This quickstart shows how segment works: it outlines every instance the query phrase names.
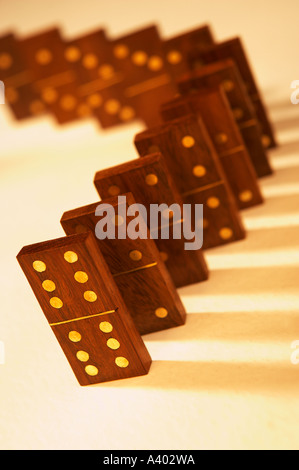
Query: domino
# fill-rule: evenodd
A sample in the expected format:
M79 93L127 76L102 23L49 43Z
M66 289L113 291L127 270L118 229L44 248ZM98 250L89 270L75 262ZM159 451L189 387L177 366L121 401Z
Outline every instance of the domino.
M62 349L78 381L83 386L148 374L151 363L151 358L136 328L92 233L87 232L23 247L17 256L18 261L41 307L46 318Z
M229 184L235 197L238 208L241 210L263 203L263 199L255 172L243 139L239 129L235 121L232 111L222 86L216 86L200 92L177 98L169 103L165 103L161 108L161 113L165 121L171 121L177 118L193 113L202 118L214 147L217 153Z
M99 196L103 199L131 191L137 203L143 204L149 215L152 205L166 204L168 208L173 204L177 204L182 208L182 202L178 191L160 154L152 154L142 159L138 159L97 172L94 178L94 183ZM191 250L185 250L185 237L175 239L172 231L175 222L180 228L183 222L180 217L176 221L171 219L171 211L165 210L155 225L151 225L150 230L172 279L173 283L177 288L203 281L208 278L208 268L201 249ZM170 229L168 238L163 239L160 232L164 227Z
M223 85L225 91L233 112L237 124L239 128L253 165L258 177L271 175L273 172L268 159L267 154L262 143L262 131L253 106L241 77L235 64L232 60L227 59L222 61L212 63L203 67L181 80L178 85L179 91L184 95L196 90L204 90L212 86Z
M97 243L118 288L140 334L143 335L173 327L183 325L186 320L186 313L175 287L157 249L155 242L149 236L146 222L142 220L139 228L145 238L130 239L130 237L97 239ZM124 200L116 196L80 208L65 212L61 219L61 224L67 236L78 232L91 231L95 234L98 222L103 219L104 208L108 204L114 208L113 219L113 225L117 220L117 228L122 230L125 235L133 217L127 215L127 209L135 203L132 194L125 194ZM102 216L96 215L97 211L102 213Z
M194 115L188 115L157 127L144 131L136 135L134 142L140 156L144 159L150 150L154 147L162 153L168 168L185 205L203 204L204 208L203 219L203 250L244 239L246 234L235 200L218 156L212 144L202 119Z

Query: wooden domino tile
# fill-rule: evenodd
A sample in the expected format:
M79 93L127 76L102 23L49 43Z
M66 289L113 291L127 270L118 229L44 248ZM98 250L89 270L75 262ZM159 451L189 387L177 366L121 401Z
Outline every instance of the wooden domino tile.
M32 85L33 81L33 77L31 72L25 64L19 47L19 43L15 34L11 33L4 36L0 37L0 80L4 81L5 89L5 100L9 107L15 119L21 120L43 114L45 111L44 103L40 100L39 95L34 89Z
M163 40L163 49L166 60L166 64L169 71L174 80L178 79L186 73L190 71L189 57L191 50L194 54L194 51L199 52L203 50L208 46L213 45L215 42L211 28L208 24L203 26Z
M144 234L145 238L131 239L127 236L121 238L97 240L98 245L112 274L120 292L138 330L141 335L185 324L186 313L168 272L160 256L155 243L149 236L148 228L145 221L141 221L140 231ZM125 194L125 201L119 201L117 196L70 211L65 212L61 219L61 224L67 235L82 231L91 231L95 233L97 223L104 218L96 214L97 208L110 204L114 209L117 222L117 229L121 229L126 235L128 226L134 217L127 215L127 209L131 205L136 203L131 194Z
M17 256L20 265L76 377L81 386L148 374L151 362L151 358L142 340L126 307L92 233L82 233L24 247Z
M202 119L193 115L189 115L166 124L140 133L135 136L135 145L141 157L146 156L152 147L159 149L165 160L178 189L185 204L203 204L203 249L211 248L245 238L245 232L233 194L228 184L218 156L212 144Z
M220 86L196 93L191 94L184 97L179 97L172 101L162 106L161 111L165 121L171 121L176 118L193 113L201 117L219 157L227 179L235 197L239 209L245 209L263 203L263 198L254 169L240 132L234 119L232 111L224 91Z
M137 203L143 204L147 210L147 214L150 214L150 206L154 204L159 205L164 203L169 207L173 204L179 204L181 208L182 202L179 193L160 154L154 154L141 159L138 158L129 162L107 169L97 172L94 179L94 184L102 200L105 199L113 194L116 195L131 191ZM175 286L180 287L195 283L205 281L208 277L208 269L201 249L195 250L185 250L185 238L175 239L172 235L172 224L171 215L166 209L156 226L150 226L151 232ZM160 235L162 226L169 226L170 239L163 239ZM175 222L181 224L183 220L179 220Z
M258 177L271 175L273 172L268 159L266 151L262 143L262 131L253 106L237 67L231 59L215 62L202 67L194 73L192 73L179 81L178 87L180 92L184 95L194 91L203 90L212 86L222 85L225 91L230 104L237 124L239 128L250 157Z
M74 70L76 74L78 82L78 88L77 93L85 102L78 111L84 114L90 114L97 118L103 128L107 128L131 121L136 118L134 109L130 104L130 100L124 97L123 90L124 74L117 59L113 54L113 48L111 43L107 38L105 30L100 29L67 41L65 45L65 56L70 65Z
M20 41L20 45L24 59L34 78L34 86L44 104L59 124L65 124L82 118L79 111L83 101L77 96L77 83L76 76L65 57L64 52L64 42L61 36L59 29L55 28L38 34L25 38Z
M166 100L170 99L177 93L177 89L166 67L162 45L162 41L156 26L150 26L123 36L111 39L114 57L117 59L117 65L122 71L124 75L123 88L123 97L130 102L135 111L137 118L144 122L147 126L151 126L161 121L159 110L160 105Z
M256 113L261 125L262 131L263 144L265 148L273 148L277 147L277 143L274 130L269 118L268 113L256 80L249 58L242 41L240 37L235 37L208 47L205 51L197 51L190 55L189 60L190 66L191 68L200 62L204 64L229 58L234 60L238 67L250 97L254 104Z

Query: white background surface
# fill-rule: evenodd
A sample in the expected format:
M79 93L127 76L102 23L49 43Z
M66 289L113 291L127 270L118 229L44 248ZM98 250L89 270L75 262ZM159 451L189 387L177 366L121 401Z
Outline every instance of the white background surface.
M188 314L186 326L143 337L154 361L148 376L89 387L80 387L60 349L15 258L22 246L64 235L58 221L64 211L96 201L98 197L92 182L97 170L137 157L132 140L141 127L138 123L122 128L104 132L91 122L58 129L49 118L16 125L4 106L0 106L0 150L1 258L0 339L5 345L5 364L0 365L0 449L221 449L298 448L299 407L298 403L299 367L290 363L291 342L299 338L299 184L299 107L290 103L290 82L299 78L297 49L299 3L295 0L233 1L130 1L74 1L0 0L1 33L12 28L23 35L58 23L69 36L103 25L112 34L124 33L153 22L158 23L164 37L209 22L218 41L238 34L242 36L278 133L281 147L270 154L276 174L261 181L266 204L242 213L249 233L245 241L207 252L207 259L211 272L210 281L179 290Z

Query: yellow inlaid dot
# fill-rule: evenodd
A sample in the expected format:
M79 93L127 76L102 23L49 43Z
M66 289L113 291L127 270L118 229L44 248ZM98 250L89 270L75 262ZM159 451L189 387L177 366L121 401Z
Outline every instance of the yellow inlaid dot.
M78 261L78 257L77 253L76 253L73 251L68 251L64 253L64 259L69 263L76 263L74 262Z
M166 262L168 260L169 256L167 253L162 251L161 253L160 251L160 257L163 262Z
M69 94L70 95L65 95L61 98L60 103L61 108L66 111L71 111L75 108L77 104L77 100L74 96Z
M54 103L57 99L58 95L56 90L53 88L45 88L41 93L42 100L49 104Z
M262 138L262 143L264 147L264 148L268 148L270 146L271 142L271 140L269 136L265 135L263 135Z
M93 291L85 291L83 295L85 300L89 302L95 302L97 300L97 296L95 292Z
M60 298L56 297L52 297L50 300L50 305L54 308L58 309L62 308L63 304L62 300Z
M179 51L175 50L171 50L173 51L169 51L169 53L167 55L167 59L170 64L175 65L181 62L182 60L182 55Z
M119 367L124 368L128 367L129 363L129 361L124 357L117 357L115 360L115 364Z
M124 222L124 218L122 216L116 215L111 219L112 223L116 226L119 226L123 224Z
M88 280L88 276L86 272L82 271L77 271L74 275L75 280L80 283L86 283Z
M239 195L239 199L243 202L247 202L251 201L253 197L253 193L249 190L246 190L242 192Z
M155 310L155 315L159 318L165 318L168 314L168 313L167 309L163 307L160 307Z
M207 203L208 207L214 209L219 207L220 203L219 199L216 197L210 197L207 201Z
M68 337L70 340L70 341L74 342L78 342L80 341L82 337L80 333L74 330L69 332Z
M1 55L0 53L0 69L2 70L6 70L10 68L13 62L13 60L10 54L6 53L2 53Z
M82 60L83 66L87 69L91 69L95 68L98 64L98 59L96 55L91 53L89 53L84 56Z
M71 62L75 62L79 60L81 56L81 52L79 48L75 46L69 46L65 51L65 57L67 61Z
M151 56L148 61L148 68L152 71L156 71L160 70L163 66L163 61L161 57L159 56Z
M118 186L114 185L113 185L109 187L108 190L109 195L114 196L116 196L120 194L120 188Z
M127 121L132 120L135 116L135 111L132 107L128 106L124 106L120 111L119 116L122 121Z
M52 60L52 54L50 50L45 48L44 48L37 50L35 57L36 61L41 65L48 65Z
M215 136L215 139L218 144L222 144L227 142L228 140L228 136L224 133L220 133Z
M114 55L119 59L123 59L127 57L129 54L129 49L127 45L123 44L119 44L115 46L113 50Z
M113 115L118 113L120 109L121 106L119 101L114 99L109 99L111 100L107 100L104 106L107 113Z
M56 288L56 287L55 283L51 280L46 280L44 281L43 281L42 285L43 289L47 291L48 292L53 292Z
M219 233L220 237L225 240L229 239L233 236L233 232L232 229L225 227L221 229Z
M158 177L154 174L148 174L147 176L146 174L145 180L146 184L150 186L153 186L157 184L158 182Z
M77 110L77 115L82 118L86 117L91 115L91 110L89 106L85 103L81 103L78 107Z
M42 102L43 101L38 100L34 100L30 103L29 107L30 113L33 115L37 115L43 112L44 110L44 106Z
M46 269L46 265L43 261L37 260L33 262L33 267L35 271L40 272L44 272Z
M17 102L19 98L19 94L17 90L13 88L8 88L5 93L6 101L11 104L15 103Z
M101 75L99 76L105 80L107 80L113 77L114 75L114 69L112 65L108 64L104 64L100 66L98 70L98 74Z
M182 145L186 148L192 148L195 144L195 140L192 136L188 135L182 138Z
M109 348L115 350L119 349L120 345L119 341L114 338L109 338L106 343Z
M225 91L228 92L232 91L233 90L235 86L233 81L228 79L229 80L224 80L222 83L222 85Z
M198 177L202 177L206 175L206 168L204 166L200 165L195 165L197 166L194 166L192 171L194 176Z
M88 105L92 108L96 108L101 106L103 101L103 99L100 93L94 93L87 97L87 101Z
M101 322L99 325L100 330L105 333L109 333L112 332L113 328L112 324L110 322L104 321L105 322Z
M85 351L84 351L81 350L76 353L76 357L77 357L79 361L83 362L87 362L89 359L89 354Z
M142 259L142 253L138 250L132 250L129 254L130 258L135 261L138 261Z
M244 113L242 109L240 108L234 108L232 111L235 119L237 120L241 119L244 115Z
M98 372L98 368L92 365L88 365L85 367L85 371L88 375L93 376L99 375L98 374L99 370Z
M147 61L147 54L143 51L137 51L132 54L132 60L135 65L140 66L144 66Z

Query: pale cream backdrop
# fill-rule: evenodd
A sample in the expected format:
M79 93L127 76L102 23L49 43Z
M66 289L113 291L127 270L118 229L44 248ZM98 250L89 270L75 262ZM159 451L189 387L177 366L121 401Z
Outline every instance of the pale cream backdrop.
M20 124L15 123L5 106L0 106L0 150L1 258L0 339L5 348L5 363L0 365L0 449L298 449L299 439L299 365L291 364L291 342L299 339L299 184L299 107L290 103L290 82L299 78L298 61L298 28L299 4L297 0L205 1L194 0L108 1L76 1L0 0L0 34L13 29L20 34L28 34L59 23L68 37L103 25L112 36L156 22L165 37L207 23L211 25L218 40L241 34L282 145L269 155L277 173L261 182L266 201L265 205L242 213L248 232L247 240L206 252L211 274L208 282L178 290L188 313L186 326L143 337L154 361L148 376L89 387L79 386L15 259L16 254L24 245L63 236L59 221L63 211L98 200L92 181L95 171L138 157L131 141L142 126L138 123L104 132L93 122L58 128L49 117Z

